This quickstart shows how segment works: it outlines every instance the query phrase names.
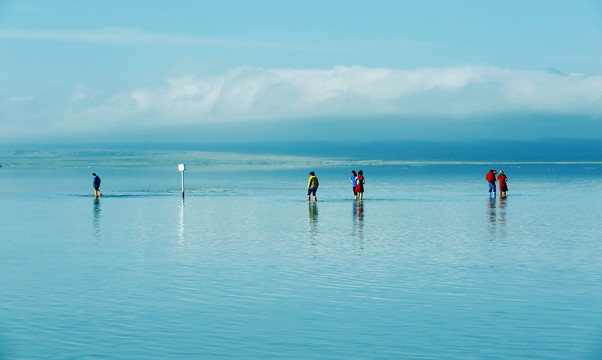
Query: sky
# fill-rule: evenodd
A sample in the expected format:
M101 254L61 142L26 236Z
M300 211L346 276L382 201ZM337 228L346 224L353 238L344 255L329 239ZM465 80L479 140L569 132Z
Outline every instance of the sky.
M100 2L24 0L18 1L0 0L0 142L9 143L92 141L154 142L159 141L195 141L204 142L318 140L421 140L530 139L545 138L602 139L602 6L596 1L529 0L496 2L466 0L276 1L104 1Z

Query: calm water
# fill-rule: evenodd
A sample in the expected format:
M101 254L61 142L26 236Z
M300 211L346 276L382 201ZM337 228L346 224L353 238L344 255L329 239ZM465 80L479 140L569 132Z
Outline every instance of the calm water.
M189 166L186 176L187 194L184 202L179 194L180 176L176 166L111 166L110 161L99 168L51 166L2 167L0 175L0 359L64 358L175 359L219 358L258 359L598 359L602 357L602 225L602 167L595 165L502 165L510 180L508 198L489 199L484 175L491 165L363 166L367 182L364 202L354 202L348 177L350 166L229 168ZM320 180L319 202L307 204L305 190L309 170L315 170ZM101 175L104 197L97 201L91 196L92 170Z

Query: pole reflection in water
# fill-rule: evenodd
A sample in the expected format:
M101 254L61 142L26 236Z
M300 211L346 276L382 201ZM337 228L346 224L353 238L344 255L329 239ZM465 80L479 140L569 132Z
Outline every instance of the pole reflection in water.
M184 216L185 202L184 197L182 197L182 199L179 214L179 225L178 238L180 243L184 242L185 238L184 236L185 228Z
M100 199L96 197L93 201L93 223L94 239L98 241L100 238L100 224L101 214Z
M318 231L318 207L316 202L308 202L308 216L309 228L308 230L310 238L312 242L312 245L315 245L315 239L317 235Z

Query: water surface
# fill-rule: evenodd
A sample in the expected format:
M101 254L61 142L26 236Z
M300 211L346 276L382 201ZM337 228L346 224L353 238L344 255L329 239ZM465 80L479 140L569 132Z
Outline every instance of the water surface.
M602 354L602 288L601 201L601 171L597 165L503 164L511 188L506 198L489 198L484 177L490 165L383 165L363 167L367 179L365 201L354 202L347 175L352 167L339 164L328 166L189 166L186 175L187 194L184 201L180 195L180 176L175 166L113 166L106 158L103 167L38 165L0 168L0 320L0 357L10 359L55 358L80 358L163 359L167 358L416 359L535 359L600 358ZM305 189L308 171L315 170L321 182L317 203L307 203ZM102 199L92 198L92 169L102 177Z

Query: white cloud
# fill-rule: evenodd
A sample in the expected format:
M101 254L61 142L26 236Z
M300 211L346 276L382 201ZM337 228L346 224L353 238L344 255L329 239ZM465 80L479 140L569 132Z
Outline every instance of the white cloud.
M82 85L67 96L48 98L36 93L35 103L25 107L16 105L30 98L13 98L2 106L4 123L34 123L36 129L54 129L58 131L88 131L102 124L102 128L119 130L188 124L233 123L273 120L284 122L290 119L320 119L352 117L363 117L367 119L390 115L404 122L421 122L430 117L454 121L469 118L473 121L489 121L490 115L509 114L542 114L602 117L602 76L588 77L561 76L545 72L512 70L486 66L469 65L460 67L412 69L408 70L338 66L331 69L300 69L239 67L218 75L176 77L168 79L160 86L134 88L127 92L111 95L104 88L103 92Z
M193 76L168 79L163 86L137 89L114 97L110 104L94 109L111 108L112 114L121 107L124 116L141 115L156 122L197 123L223 121L241 121L313 117L389 115L426 116L449 116L454 117L525 112L602 115L602 77L564 77L543 72L509 70L485 66L468 65L461 67L403 70L376 68L338 66L331 69L286 69L236 68L217 76Z

